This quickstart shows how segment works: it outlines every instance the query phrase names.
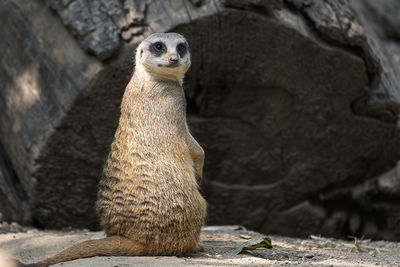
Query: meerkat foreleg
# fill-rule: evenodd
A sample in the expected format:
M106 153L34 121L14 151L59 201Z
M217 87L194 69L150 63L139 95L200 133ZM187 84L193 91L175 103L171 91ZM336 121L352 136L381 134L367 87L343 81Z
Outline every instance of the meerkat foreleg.
M198 143L192 136L189 141L189 144L190 154L194 163L194 165L196 180L200 183L203 176L204 155L204 151L200 145Z

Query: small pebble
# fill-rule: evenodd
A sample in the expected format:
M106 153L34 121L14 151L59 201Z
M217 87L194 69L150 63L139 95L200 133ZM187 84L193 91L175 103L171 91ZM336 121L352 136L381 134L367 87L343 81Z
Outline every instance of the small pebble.
M303 256L306 258L312 258L315 256L313 254L307 253Z

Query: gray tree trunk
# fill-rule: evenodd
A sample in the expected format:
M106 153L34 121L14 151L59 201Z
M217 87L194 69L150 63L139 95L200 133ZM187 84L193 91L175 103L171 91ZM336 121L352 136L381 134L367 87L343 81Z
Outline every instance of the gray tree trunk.
M69 226L94 229L98 227L93 205L101 172L119 118L119 106L124 89L132 73L134 48L146 36L153 32L175 31L184 34L189 42L192 55L192 65L185 80L190 128L207 153L202 187L209 204L209 224L241 224L263 232L305 236L311 233L342 236L350 234L375 238L400 239L399 206L395 200L400 198L397 162L400 158L400 135L398 120L400 103L399 54L397 43L385 43L387 33L382 33L381 19L372 20L368 17L382 6L370 1L365 5L358 1L320 0L255 1L219 0L189 1L184 0L152 1L125 0L121 1L79 0L17 1L5 0L0 5L0 32L3 37L0 73L0 130L1 153L0 164L0 201L0 211L5 219L22 221L49 228ZM390 34L398 34L394 25Z

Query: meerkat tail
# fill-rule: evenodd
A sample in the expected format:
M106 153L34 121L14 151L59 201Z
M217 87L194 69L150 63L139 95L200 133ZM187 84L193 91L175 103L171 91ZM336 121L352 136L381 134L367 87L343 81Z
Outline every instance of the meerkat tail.
M86 258L98 256L138 256L143 255L145 250L143 246L132 241L126 238L118 236L113 236L100 239L90 240L79 243L68 248L55 255L40 262L26 265L26 266L31 267L46 267L57 263L69 261L82 258Z

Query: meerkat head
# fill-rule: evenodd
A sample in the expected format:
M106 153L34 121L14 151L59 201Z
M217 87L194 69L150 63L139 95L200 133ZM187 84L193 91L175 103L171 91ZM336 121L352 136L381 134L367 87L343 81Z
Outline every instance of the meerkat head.
M171 80L176 80L182 82L184 75L190 66L191 62L188 44L186 40L182 35L175 33L156 33L151 35L141 42L136 51L136 67L135 71L144 72L145 75L156 76L156 77Z

